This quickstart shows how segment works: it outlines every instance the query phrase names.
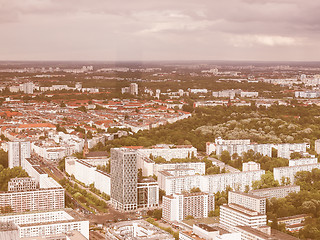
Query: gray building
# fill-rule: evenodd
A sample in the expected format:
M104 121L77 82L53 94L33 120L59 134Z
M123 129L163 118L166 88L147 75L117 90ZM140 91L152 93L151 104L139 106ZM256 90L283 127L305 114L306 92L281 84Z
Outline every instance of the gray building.
M137 171L137 156L136 151L128 148L112 148L111 151L111 200L116 209L127 211L134 210L137 208L137 180L138 176Z

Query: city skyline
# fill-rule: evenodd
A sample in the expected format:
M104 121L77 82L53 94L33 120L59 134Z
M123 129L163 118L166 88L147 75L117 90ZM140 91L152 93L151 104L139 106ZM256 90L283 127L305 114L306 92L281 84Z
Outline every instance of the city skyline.
M133 2L110 2L95 0L90 2L69 0L63 2L54 0L48 1L15 1L2 0L0 14L0 29L2 33L0 44L1 60L69 60L120 61L137 60L141 61L158 60L227 60L268 61L316 61L320 50L317 44L319 39L318 26L319 18L317 12L320 7L320 3L314 2L303 2L295 0L279 1L262 1L234 0L226 2L216 1L184 1L182 6L180 1L147 1L141 0Z

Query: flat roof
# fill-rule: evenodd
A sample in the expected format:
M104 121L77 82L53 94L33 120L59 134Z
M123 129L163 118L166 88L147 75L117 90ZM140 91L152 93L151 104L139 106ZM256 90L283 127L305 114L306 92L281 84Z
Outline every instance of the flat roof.
M298 238L292 236L274 229L271 229L271 235L269 235L265 233L253 228L249 226L235 226L238 228L255 235L263 239L270 240L270 239L275 240L298 240Z

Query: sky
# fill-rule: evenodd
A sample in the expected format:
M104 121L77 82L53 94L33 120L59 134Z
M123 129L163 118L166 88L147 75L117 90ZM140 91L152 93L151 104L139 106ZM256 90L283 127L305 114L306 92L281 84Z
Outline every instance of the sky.
M271 61L320 61L320 0L111 0L0 0L0 60L41 60L118 61L181 60L228 60Z

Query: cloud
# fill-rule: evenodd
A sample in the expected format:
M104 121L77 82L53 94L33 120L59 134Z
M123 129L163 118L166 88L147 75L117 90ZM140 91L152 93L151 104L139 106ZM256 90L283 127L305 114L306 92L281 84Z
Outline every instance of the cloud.
M300 44L301 40L302 39L296 39L291 37L279 36L259 35L235 35L237 36L232 36L230 39L231 44L236 47L251 47L256 44L260 45L271 46L269 47L278 46L295 46Z

